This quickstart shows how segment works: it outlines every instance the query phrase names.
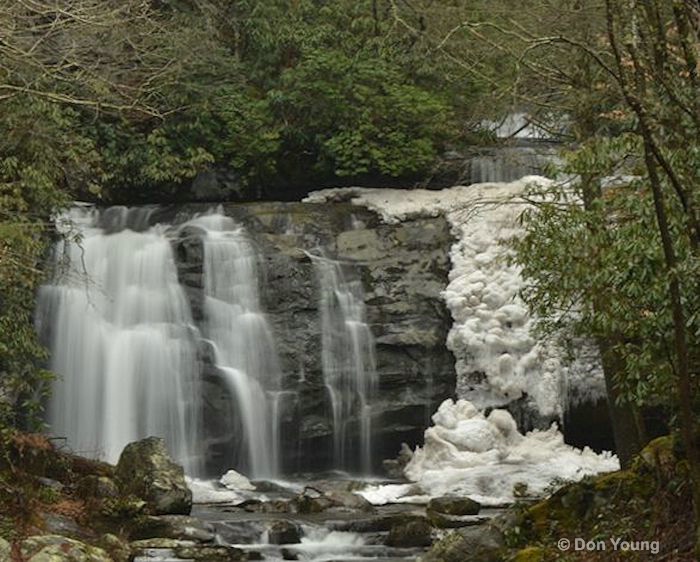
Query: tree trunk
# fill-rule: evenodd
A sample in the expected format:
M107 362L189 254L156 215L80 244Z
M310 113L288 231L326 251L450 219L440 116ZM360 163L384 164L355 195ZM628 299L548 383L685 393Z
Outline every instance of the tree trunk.
M597 338L597 343L601 356L606 389L607 404L617 453L622 468L629 467L634 456L639 453L647 442L643 420L636 405L627 402L621 403L617 380L619 375L624 374L625 364L624 360L615 349L615 339ZM599 179L584 175L581 179L584 208L590 211L594 201L602 196ZM580 119L579 125L583 127L586 133L592 135L592 123L586 128L586 119ZM595 222L589 222L588 229L595 233L597 229ZM594 299L593 307L598 309L602 308L599 299Z
M599 339L598 344L601 354L606 388L608 408L616 447L616 452L623 470L629 467L634 457L640 452L647 442L643 420L637 408L628 403L619 404L618 400L620 395L616 381L617 375L624 370L624 361L615 350L613 345L608 341Z

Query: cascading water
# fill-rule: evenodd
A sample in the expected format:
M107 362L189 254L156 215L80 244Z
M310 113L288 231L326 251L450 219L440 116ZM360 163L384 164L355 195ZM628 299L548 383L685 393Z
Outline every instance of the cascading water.
M332 405L334 437L334 451L336 466L347 469L351 464L352 444L349 439L351 422L359 425L359 447L361 471L370 474L372 466L372 399L377 383L374 341L370 328L366 322L363 289L360 280L351 281L345 277L340 263L326 258L312 256L319 277L321 296L322 346L322 362L324 381Z
M66 438L69 445L80 454L116 462L125 444L150 435L163 436L171 453L192 473L197 473L198 391L192 320L185 295L179 284L170 243L164 231L158 227L139 232L127 228L139 220L125 208L110 208L111 235L97 225L105 218L91 208L75 208L66 221L78 228L82 242L62 241L54 249L55 279L40 289L36 319L39 332L51 350L50 367L58 376L54 383L48 408L48 419L52 435Z
M204 251L205 333L214 346L215 360L236 403L238 416L243 432L242 448L244 452L244 468L253 478L272 477L279 474L279 419L283 394L279 392L281 381L281 370L272 333L260 306L258 290L258 255L242 229L230 218L218 213L192 219L188 224L204 230L203 243Z
M491 132L501 143L494 146L482 148L468 159L465 180L470 184L489 182L511 182L526 176L543 174L548 166L557 162L556 134L539 126L524 112L516 112L505 116L501 121L486 121L482 123L483 128ZM565 126L561 123L554 127L556 132Z

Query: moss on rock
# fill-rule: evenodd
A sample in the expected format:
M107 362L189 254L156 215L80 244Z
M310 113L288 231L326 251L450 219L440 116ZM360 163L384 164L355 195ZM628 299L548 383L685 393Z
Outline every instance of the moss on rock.
M26 539L20 544L20 551L23 558L28 562L112 562L112 558L103 549L83 543L79 541L56 535L44 535L42 536L33 536Z
M548 498L530 506L523 507L508 533L512 559L526 561L533 555L535 560L554 560L562 554L556 548L557 539L580 537L605 541L614 538L629 540L656 540L668 549L674 560L694 560L691 550L683 554L677 545L686 542L693 545L692 511L687 478L683 470L684 460L676 439L669 436L652 440L627 469L585 478L579 482L565 485ZM646 560L646 553L625 552L614 554L608 553L610 560ZM569 552L573 560L603 560L590 552Z
M154 514L189 514L192 506L192 493L187 486L184 476L184 470L172 460L168 453L163 438L150 437L126 446L119 459L116 469L117 482L123 492L145 499Z

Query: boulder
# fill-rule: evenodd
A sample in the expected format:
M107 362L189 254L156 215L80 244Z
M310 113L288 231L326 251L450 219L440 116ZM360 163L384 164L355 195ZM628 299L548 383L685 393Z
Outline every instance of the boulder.
M192 517L181 515L165 515L161 516L152 516L143 518L139 526L132 534L132 538L140 540L162 538L192 541L199 543L212 543L215 539L215 530L212 524Z
M432 525L438 528L445 529L449 529L458 528L482 524L488 520L488 517L470 516L464 516L450 515L434 511L428 511L427 514L429 520Z
M438 498L434 498L429 501L426 510L429 516L431 512L449 515L460 516L476 515L480 512L481 505L477 502L465 496L445 496Z
M363 497L352 492L338 491L331 491L326 493L325 492L325 497L331 500L335 505L331 508L336 510L359 511L369 513L376 511L373 505Z
M48 534L53 535L58 535L72 538L80 540L90 538L90 533L80 526L73 518L60 514L48 512L42 512L41 516L43 520L43 526L42 530Z
M77 493L80 497L85 499L94 498L113 498L119 496L119 490L115 482L110 477L95 475L89 475L82 478L77 485Z
M228 546L210 545L199 545L191 541L160 538L131 542L132 559L139 556L150 558L162 558L170 560L174 558L185 560L191 562L241 562L249 560L248 555L242 550Z
M157 538L130 541L130 547L133 552L137 554L153 549L168 549L172 550L183 547L193 547L197 545L194 541L190 541L157 537Z
M304 514L313 513L319 513L327 510L374 513L374 507L363 497L351 492L333 490L326 492L308 486L303 492L294 498L289 504L291 512Z
M301 542L301 531L298 525L290 521L282 520L273 522L268 531L268 543L278 545L289 544L297 544Z
M329 522L331 530L344 532L361 533L384 533L390 531L392 527L402 522L406 516L405 514L378 514L374 516L358 518L356 517Z
M225 546L193 546L191 547L179 547L175 549L175 553L179 558L196 562L242 562L250 559L245 551L233 547Z
M472 527L468 527L451 532L435 543L429 551L420 558L421 562L499 562L503 559L502 552L505 544L503 534L493 526L488 524Z
M401 448L398 456L394 459L389 459L383 460L382 465L383 469L389 478L401 480L405 480L404 471L405 468L412 458L413 453L409 446L405 442L401 444Z
M192 492L186 485L183 468L175 463L169 455L162 439L154 437L150 437L126 446L120 457L116 467L116 477L122 492L135 495L144 499L153 513L158 514L189 514L192 506Z
M20 544L20 551L23 559L27 562L112 562L112 558L102 549L71 539L58 535L45 535L41 536L33 536L26 539Z
M109 533L101 536L97 544L109 554L114 562L126 562L130 560L131 551L128 543L124 541L117 536Z
M48 478L42 477L37 477L37 482L43 486L48 488L58 493L59 493L64 489L64 485L60 482L56 480Z
M321 491L311 487L306 487L301 494L298 495L289 502L289 508L290 512L303 514L320 513L336 505L336 503L328 497Z
M426 518L419 516L406 516L401 518L392 525L386 540L386 546L402 548L423 547L432 545L432 528Z

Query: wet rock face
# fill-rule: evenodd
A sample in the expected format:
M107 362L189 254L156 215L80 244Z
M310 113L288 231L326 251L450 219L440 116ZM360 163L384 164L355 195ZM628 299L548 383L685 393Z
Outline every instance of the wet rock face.
M116 469L116 477L122 492L126 494L132 494L145 500L154 514L189 514L192 506L192 493L185 481L183 468L175 463L168 454L163 438L150 437L127 445L120 456Z
M319 286L314 264L306 252L346 262L344 275L362 281L368 322L376 342L378 388L373 411L373 455L379 471L382 459L395 457L404 441L412 447L422 441L423 431L438 404L455 393L454 359L444 344L452 321L439 294L447 285L451 239L447 223L442 217L417 219L394 225L383 224L375 213L349 204L256 203L223 205L224 212L245 228L262 257L261 299L276 340L284 376L283 387L288 391L283 402L282 453L285 472L332 468L333 434L331 406L324 383L321 361L321 322L319 312ZM204 434L202 438L210 474L219 475L233 466L231 456L236 446L236 421L232 418L232 401L212 364L211 355L203 348L200 353L204 381ZM184 228L174 245L179 277L188 294L196 323L203 321L202 235L192 228ZM210 206L194 204L157 210L150 221L183 224L195 214L207 211ZM359 422L349 421L351 442L360 432Z

